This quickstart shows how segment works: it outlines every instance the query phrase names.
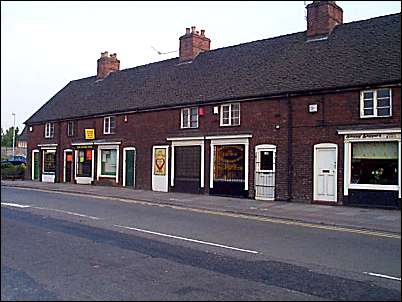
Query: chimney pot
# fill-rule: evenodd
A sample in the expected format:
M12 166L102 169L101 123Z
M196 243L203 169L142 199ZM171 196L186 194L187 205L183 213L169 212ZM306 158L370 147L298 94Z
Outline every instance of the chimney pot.
M201 36L204 36L205 34L205 30L201 30Z
M190 28L186 28L186 35L190 34Z
M195 33L195 28L197 27L193 26L191 28L192 33Z

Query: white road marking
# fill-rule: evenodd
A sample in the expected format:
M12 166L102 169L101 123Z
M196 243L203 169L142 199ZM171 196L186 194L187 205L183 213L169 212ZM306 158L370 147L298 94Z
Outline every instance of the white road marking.
M362 272L365 274L367 274L373 276L384 278L400 281L401 281L401 278L399 278L391 276L381 274L366 272Z
M99 220L100 218L93 216L82 214L74 212L67 211L63 210L47 208L39 207L32 206L32 208L38 209L45 210L53 211L67 214L76 216L83 217L95 220Z
M124 228L137 231L156 235L166 237L182 240L187 241L203 244L219 247L229 249L245 252L250 253L257 254L260 252L251 250L237 248L214 243L197 240L183 237L166 234L150 231L142 229L124 226L118 225L113 225L116 227Z
M1 202L1 205L14 207L23 208L28 208L32 206L26 205L24 205L12 203Z

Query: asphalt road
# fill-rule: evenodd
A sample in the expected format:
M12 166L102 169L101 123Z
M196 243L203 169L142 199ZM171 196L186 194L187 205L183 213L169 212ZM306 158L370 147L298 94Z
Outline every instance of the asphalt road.
M2 187L1 192L1 300L8 300L361 300L401 300L401 250L400 239L328 229L283 224L179 209L138 203L128 203L96 197Z

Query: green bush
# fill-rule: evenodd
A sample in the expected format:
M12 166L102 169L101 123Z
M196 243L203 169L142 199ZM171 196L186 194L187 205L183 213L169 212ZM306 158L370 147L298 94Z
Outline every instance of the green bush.
M21 164L16 166L10 163L2 163L1 166L1 179L24 179L25 174L26 166L25 164Z

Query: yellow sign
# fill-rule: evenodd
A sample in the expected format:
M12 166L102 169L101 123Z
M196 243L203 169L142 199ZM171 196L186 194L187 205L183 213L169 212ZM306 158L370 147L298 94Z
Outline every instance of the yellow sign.
M155 148L154 161L154 175L165 175L166 173L166 149L164 148L157 148L156 150Z
M85 129L85 139L95 139L95 129Z

